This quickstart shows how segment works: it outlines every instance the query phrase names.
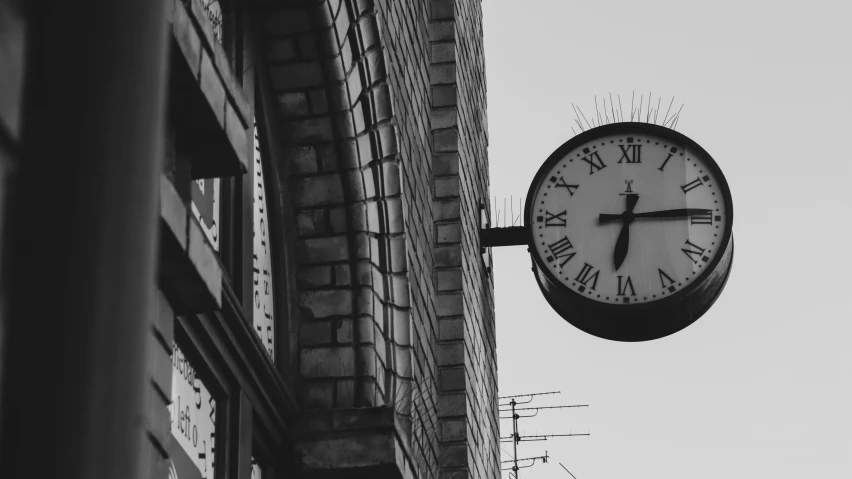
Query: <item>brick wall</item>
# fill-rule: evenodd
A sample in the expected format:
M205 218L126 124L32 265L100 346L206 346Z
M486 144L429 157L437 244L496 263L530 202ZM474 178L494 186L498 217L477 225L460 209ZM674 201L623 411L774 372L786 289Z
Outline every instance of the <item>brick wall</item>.
M274 110L278 158L295 215L298 236L299 364L304 418L296 436L305 470L346 475L386 466L395 477L497 477L496 361L494 348L492 284L483 266L478 243L480 202L487 204L488 190L481 13L478 1L332 0L311 3L266 0L261 3L263 65L258 67L264 107Z
M435 219L435 234L438 245L435 267L438 291L438 309L440 317L438 354L439 364L442 476L463 477L499 477L499 428L496 404L496 352L494 325L493 283L483 261L478 235L483 207L488 206L487 127L485 101L485 75L480 1L434 0L430 4L432 111L435 180L434 185L435 209L441 212Z
M433 151L428 136L430 121L428 12L424 2L408 1L381 1L377 6L382 35L387 53L390 89L394 94L394 114L399 133L400 168L411 303L410 322L413 359L412 368L414 386L411 392L411 450L422 477L435 477L438 463L438 437L436 357L437 325L433 271L435 251L431 220L435 213L431 200L432 167L430 159Z
M372 2L325 1L306 6L300 2L267 2L262 13L264 66L258 68L264 108L272 109L280 154L272 158L287 174L285 190L295 211L298 238L299 362L304 419L297 433L299 453L308 472L391 466L393 470L414 472L408 447L406 418L410 417L411 352L407 250L401 188L397 130L392 120L394 108L376 12ZM399 411L399 419L383 412Z

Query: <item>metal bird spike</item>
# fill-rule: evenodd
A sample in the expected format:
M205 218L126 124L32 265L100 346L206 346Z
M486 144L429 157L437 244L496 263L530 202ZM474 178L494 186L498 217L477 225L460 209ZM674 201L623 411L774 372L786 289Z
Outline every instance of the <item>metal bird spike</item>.
M612 115L613 122L616 122L616 117L613 103L612 99L611 92L609 92L610 106L611 111Z
M602 105L598 101L597 95L593 96L595 114L591 116L591 121L586 117L581 107L572 102L572 107L575 113L574 121L581 132L606 124L626 122L641 122L654 124L675 130L679 122L681 113L685 104L681 104L676 112L672 113L675 97L672 97L661 122L659 116L662 108L662 97L658 96L657 105L653 105L653 92L649 92L647 102L644 94L640 95L639 104L635 103L635 90L631 94L630 114L629 119L625 118L620 94L616 96L618 103L617 109L611 91L601 97ZM578 132L572 124L571 129L576 137ZM609 108L607 108L607 96L609 100Z
M654 118L654 122L656 125L657 118L659 111L660 107L661 97L658 97L658 103Z
M650 121L651 109L650 107L651 103L652 94L653 93L649 92L648 107L646 113L646 123L649 123Z
M598 106L597 98L596 94L594 97L596 113L597 118L599 127L602 123L602 122Z
M578 125L582 131L585 131L585 127L583 127L582 123L580 120L580 113L578 110L577 106L572 103L572 106L575 112L576 117L575 121Z
M592 126L589 123L584 114L581 108L577 107L577 108L585 121L586 121L587 127L588 125L591 130Z
M674 97L672 97L672 99L663 120L663 125L665 125L667 119L674 101Z

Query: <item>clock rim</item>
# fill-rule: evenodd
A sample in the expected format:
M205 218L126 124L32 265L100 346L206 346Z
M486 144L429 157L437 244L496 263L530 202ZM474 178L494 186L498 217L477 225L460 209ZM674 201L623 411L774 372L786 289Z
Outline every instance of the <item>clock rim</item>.
M726 252L731 239L734 216L731 192L726 178L714 158L699 144L682 133L656 124L633 122L620 122L599 126L585 131L569 139L556 149L542 164L534 177L527 194L524 215L529 252L538 269L547 279L549 283L560 286L564 294L568 295L567 302L581 304L588 309L598 309L602 313L612 313L618 315L662 309L667 309L689 297L707 281L716 269ZM728 218L716 254L699 275L688 285L664 298L641 303L616 304L602 302L576 292L566 285L550 271L536 248L532 221L533 195L553 166L569 152L584 144L606 135L622 135L624 134L647 134L668 139L678 145L684 145L690 150L698 151L707 161L709 167L716 178L725 204Z

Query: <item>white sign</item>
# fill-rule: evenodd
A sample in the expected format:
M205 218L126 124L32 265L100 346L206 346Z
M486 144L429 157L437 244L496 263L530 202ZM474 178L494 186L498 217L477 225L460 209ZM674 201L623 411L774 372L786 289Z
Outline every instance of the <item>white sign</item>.
M219 251L219 230L220 210L219 206L220 194L220 179L215 178L213 179L200 179L192 182L191 203L191 208L193 213L200 223L201 227L215 251Z
M223 17L221 7L219 0L196 0L204 11L211 24L213 35L217 42L222 43L222 31Z
M175 343L173 349L172 402L169 408L172 435L196 466L204 479L214 478L215 429L216 402L203 382L196 376L196 372L182 352Z
M262 470L260 466L256 461L254 457L252 457L251 460L251 467L252 465L250 479L262 479Z
M255 174L253 191L254 197L253 252L253 292L254 298L253 325L270 357L275 358L274 325L274 310L272 268L266 196L258 130L255 121L254 136L254 152Z

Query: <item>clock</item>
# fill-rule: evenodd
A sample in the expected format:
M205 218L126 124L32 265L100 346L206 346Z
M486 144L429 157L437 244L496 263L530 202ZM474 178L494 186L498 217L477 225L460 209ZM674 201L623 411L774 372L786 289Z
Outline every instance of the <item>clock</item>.
M546 299L559 314L576 327L595 336L618 341L644 341L664 337L685 328L705 313L722 291L731 269L733 253L732 225L733 213L731 193L722 171L707 151L679 132L654 124L626 122L599 126L577 135L558 148L542 165L531 184L525 207L525 221L534 274Z

